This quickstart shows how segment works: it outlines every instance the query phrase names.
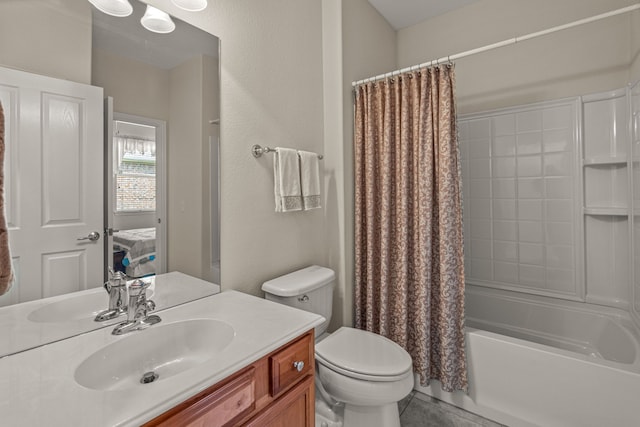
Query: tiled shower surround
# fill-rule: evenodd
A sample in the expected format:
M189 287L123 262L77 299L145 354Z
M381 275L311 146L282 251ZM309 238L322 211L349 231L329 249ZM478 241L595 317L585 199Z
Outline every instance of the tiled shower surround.
M460 143L462 148L463 184L465 199L465 233L466 275L469 282L545 294L578 295L576 271L576 260L578 227L576 223L577 193L576 189L578 106L575 100L570 100L495 111L463 118L460 122Z
M469 284L606 305L631 310L632 291L636 302L640 300L640 289L632 289L632 255L634 251L632 236L638 241L638 225L634 226L633 200L639 200L640 179L638 163L638 95L640 91L637 85L614 91L463 116L458 120L462 159L465 235L465 273Z

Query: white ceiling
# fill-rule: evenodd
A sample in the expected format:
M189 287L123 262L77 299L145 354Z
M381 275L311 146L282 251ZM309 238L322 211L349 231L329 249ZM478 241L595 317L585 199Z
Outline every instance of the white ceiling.
M394 29L398 30L407 27L425 20L465 6L479 0L368 0L389 23Z

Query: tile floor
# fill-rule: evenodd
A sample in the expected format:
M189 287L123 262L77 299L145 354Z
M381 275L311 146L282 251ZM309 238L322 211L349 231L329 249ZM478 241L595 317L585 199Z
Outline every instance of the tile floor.
M505 427L503 425L466 411L416 391L412 391L406 398L399 402L400 419L402 427Z

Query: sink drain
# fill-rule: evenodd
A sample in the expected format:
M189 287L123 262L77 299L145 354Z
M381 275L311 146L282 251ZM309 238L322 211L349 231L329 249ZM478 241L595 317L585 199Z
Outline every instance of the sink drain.
M152 371L143 374L140 380L140 383L145 384L151 383L158 379L159 375L156 373Z

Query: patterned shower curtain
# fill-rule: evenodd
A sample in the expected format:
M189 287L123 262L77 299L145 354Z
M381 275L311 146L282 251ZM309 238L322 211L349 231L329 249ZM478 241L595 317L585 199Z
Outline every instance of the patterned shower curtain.
M4 195L4 171L5 145L4 134L5 126L4 111L0 102L0 295L7 293L11 288L14 278L12 268L10 251L8 237L8 230L5 216Z
M424 386L431 379L438 379L445 391L467 390L467 379L464 335L464 288L462 198L454 93L455 77L453 64L449 64L406 73L380 81L363 84L355 89L355 326L386 336L404 347L412 357L415 370Z

